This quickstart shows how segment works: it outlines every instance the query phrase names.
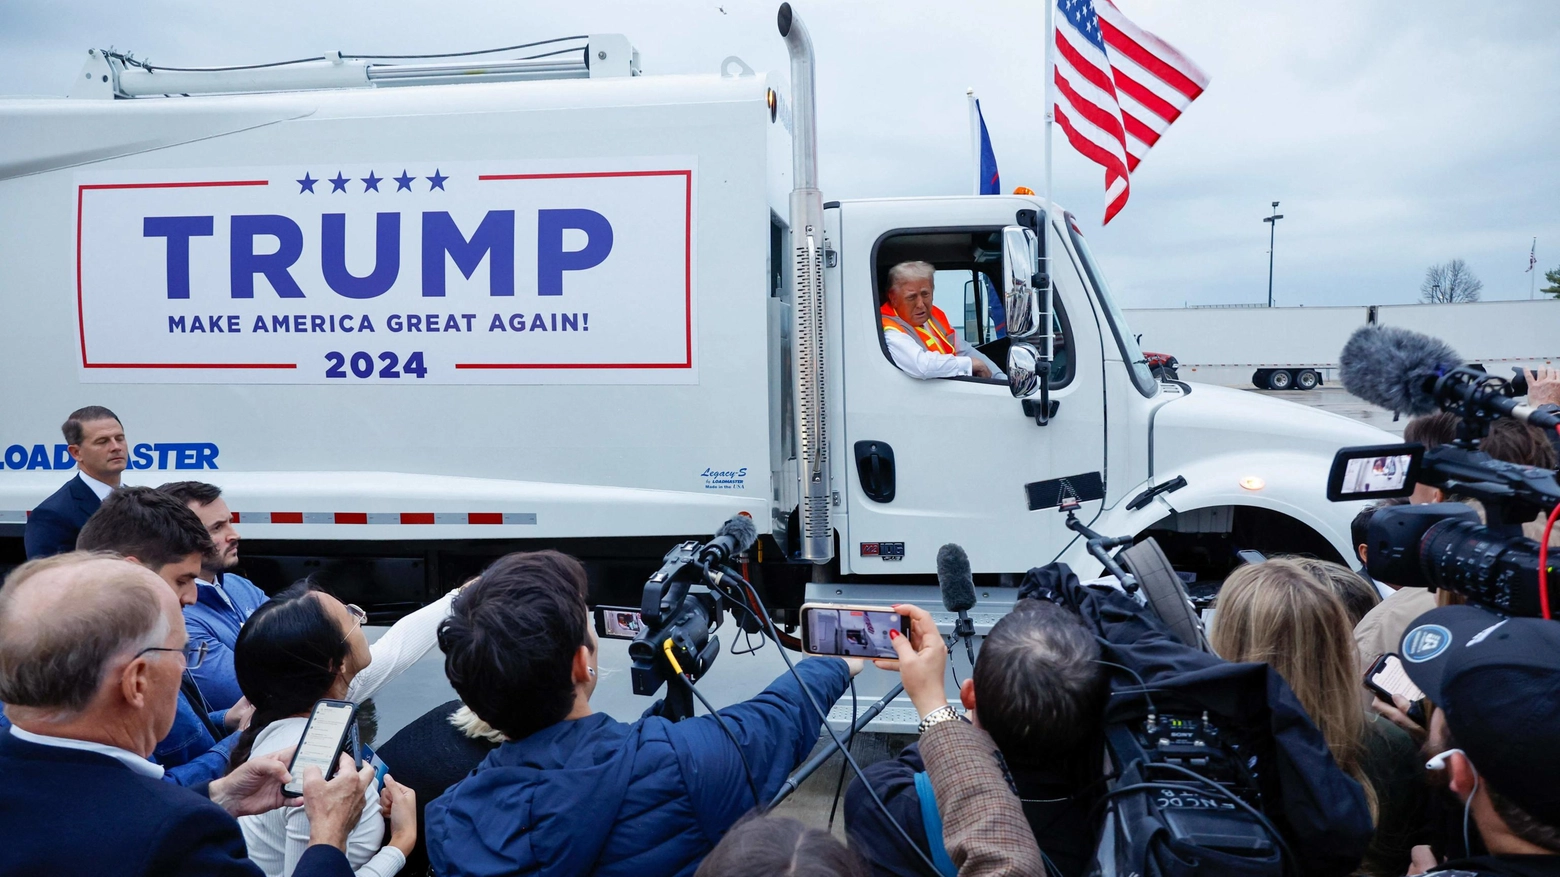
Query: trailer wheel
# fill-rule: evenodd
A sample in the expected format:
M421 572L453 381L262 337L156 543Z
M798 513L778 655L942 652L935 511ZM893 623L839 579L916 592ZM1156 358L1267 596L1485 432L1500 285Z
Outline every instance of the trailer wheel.
M1123 566L1136 577L1149 606L1162 619L1181 642L1189 647L1208 650L1202 626L1185 588L1163 551L1155 540L1151 537L1121 551L1118 557Z
M1295 377L1295 383L1298 389L1304 391L1314 390L1321 382L1320 375L1315 371L1310 369L1306 369L1299 372Z
M1267 379L1267 388L1271 390L1282 391L1291 389L1293 381L1293 375L1287 370L1281 369L1277 369L1270 372Z
M1259 389L1267 389L1270 370L1264 369L1257 369L1252 376L1252 382L1255 387Z

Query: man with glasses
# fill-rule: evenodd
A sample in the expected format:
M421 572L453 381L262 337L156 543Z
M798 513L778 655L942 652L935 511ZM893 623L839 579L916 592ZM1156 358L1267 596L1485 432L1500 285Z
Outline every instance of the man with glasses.
M0 591L0 695L15 726L0 732L0 874L261 877L263 871L249 859L236 816L256 815L286 805L281 786L289 780L288 751L267 753L194 790L163 782L164 769L147 758L173 722L188 645L178 602L152 572L116 557L75 552L30 562L9 575ZM348 759L329 783L315 767L304 772L302 806L309 816L308 836L302 839L292 877L345 877L353 872L344 850L350 829L358 823L374 770L354 771Z
M78 550L112 552L157 574L173 591L182 607L197 602L197 581L208 555L213 552L213 542L199 518L180 499L147 487L123 487L110 495L81 531L77 541ZM170 731L156 746L152 758L165 769L164 780L181 785L196 785L223 776L247 710L213 710L202 695L191 672L202 666L210 646L196 642L181 678L177 710Z
M251 614L268 599L267 595L246 578L231 572L239 563L239 535L233 523L234 517L217 486L197 481L181 481L161 485L158 490L184 502L203 523L216 548L206 559L197 586L197 600L184 609L185 624L192 642L200 642L208 648L205 663L191 674L209 703L214 709L229 709L242 698L233 667L233 652L240 630Z

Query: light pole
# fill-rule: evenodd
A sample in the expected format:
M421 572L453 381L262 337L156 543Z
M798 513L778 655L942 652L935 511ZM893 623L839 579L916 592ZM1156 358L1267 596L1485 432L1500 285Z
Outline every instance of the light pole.
M1270 224L1270 248L1269 252L1270 258L1268 295L1267 305L1270 309L1273 305L1273 253L1274 237L1276 230L1276 222L1284 217L1276 212L1279 202L1275 201L1271 204L1275 212L1271 216L1264 218L1264 222Z

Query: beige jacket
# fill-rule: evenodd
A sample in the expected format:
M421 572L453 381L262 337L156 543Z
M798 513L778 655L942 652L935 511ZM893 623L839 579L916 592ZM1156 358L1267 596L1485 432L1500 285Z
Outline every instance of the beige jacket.
M1376 659L1384 654L1398 651L1403 636L1416 618L1437 606L1436 594L1426 589L1405 587L1398 590L1368 612L1355 628L1354 632L1360 663L1360 674L1365 673Z
M932 783L943 828L944 844L961 877L1046 877L1040 851L1017 794L1008 780L1003 760L994 742L984 731L964 721L944 721L932 726L920 737L920 753Z

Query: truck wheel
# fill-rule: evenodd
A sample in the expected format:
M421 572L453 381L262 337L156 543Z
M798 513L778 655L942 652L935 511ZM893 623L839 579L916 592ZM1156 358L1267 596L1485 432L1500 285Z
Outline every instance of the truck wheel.
M1182 643L1190 647L1208 651L1201 624L1184 586L1157 542L1151 537L1119 552L1118 558L1122 565L1136 577L1148 604Z
M1282 391L1291 389L1293 378L1292 374L1287 370L1281 369L1277 369L1270 372L1267 381L1267 388L1271 390Z
M1264 369L1257 369L1252 376L1252 382L1255 387L1259 389L1267 389L1270 370Z
M1295 384L1299 390L1306 391L1314 390L1321 382L1320 375L1315 371L1310 369L1306 369L1299 372L1295 377Z

